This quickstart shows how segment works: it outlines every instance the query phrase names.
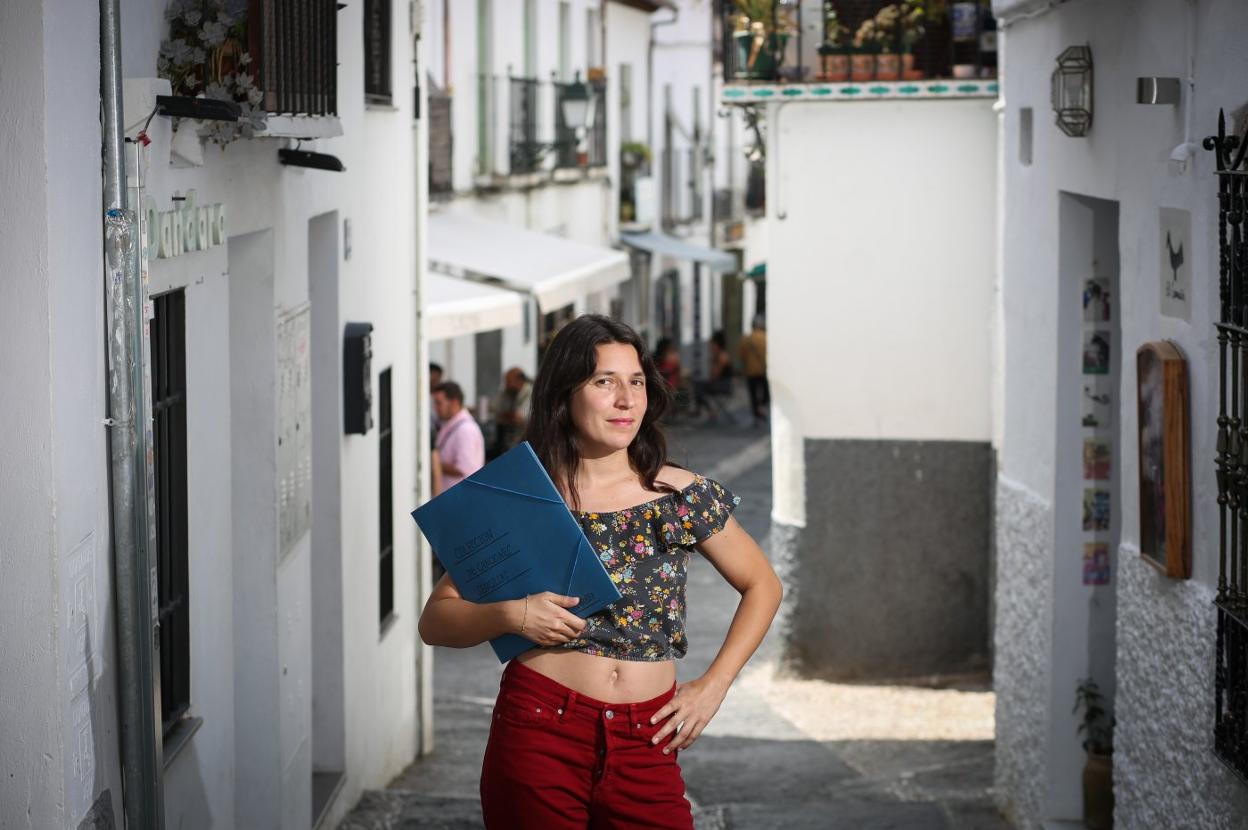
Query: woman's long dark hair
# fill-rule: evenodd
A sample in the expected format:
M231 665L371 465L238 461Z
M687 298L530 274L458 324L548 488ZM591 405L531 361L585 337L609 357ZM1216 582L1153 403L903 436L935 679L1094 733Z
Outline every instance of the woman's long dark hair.
M627 344L634 348L645 376L647 407L638 433L628 448L629 462L649 491L674 489L666 485L656 485L655 479L667 461L666 441L658 422L669 406L670 392L643 341L631 327L603 315L589 314L575 319L558 332L547 351L534 383L531 399L531 409L525 437L556 484L566 489L572 509L580 509L576 478L581 457L576 428L572 419L571 404L574 393L590 379L597 367L597 346L607 344Z

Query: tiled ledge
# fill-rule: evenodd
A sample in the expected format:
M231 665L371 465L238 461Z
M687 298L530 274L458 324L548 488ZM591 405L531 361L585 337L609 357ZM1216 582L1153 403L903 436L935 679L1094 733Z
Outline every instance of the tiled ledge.
M730 83L723 88L721 99L723 103L753 103L771 101L804 100L848 101L857 100L910 99L993 98L999 95L998 80L931 79L918 81L821 82L794 84L751 84Z

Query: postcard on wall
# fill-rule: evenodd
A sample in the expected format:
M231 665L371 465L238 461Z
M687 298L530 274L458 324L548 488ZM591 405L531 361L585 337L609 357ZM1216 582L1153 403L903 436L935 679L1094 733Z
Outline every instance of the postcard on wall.
M1108 441L1085 439L1083 447L1083 458L1084 478L1088 480L1106 480L1110 479L1111 461L1111 446Z
M1189 211L1162 207L1160 211L1160 262L1161 314L1186 320L1190 319L1191 257L1191 217Z
M1111 426L1112 416L1112 388L1108 378L1085 378L1083 384L1082 407L1082 426L1093 428L1107 428Z
M1096 586L1110 584L1109 544L1105 542L1090 542L1083 545L1083 559L1082 580L1083 584Z
M1083 295L1084 322L1108 322L1111 318L1109 280L1101 278L1092 278L1085 281Z
M1083 339L1083 375L1105 375L1109 373L1110 367L1110 348L1111 332L1104 330L1089 330L1084 332Z
M1084 490L1083 511L1083 531L1108 531L1110 527L1110 492L1106 490L1089 488Z

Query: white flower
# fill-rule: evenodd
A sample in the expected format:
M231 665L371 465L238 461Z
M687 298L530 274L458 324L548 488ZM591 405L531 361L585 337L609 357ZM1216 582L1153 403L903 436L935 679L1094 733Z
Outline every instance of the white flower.
M257 88L253 88L247 92L247 98L249 103L254 106L259 106L264 97L264 92Z
M202 17L202 15L200 11L193 9L188 9L182 16L186 24L193 27L198 25Z
M224 41L227 34L227 27L219 22L206 22L201 30L201 38L204 44L208 46L220 46Z
M249 52L241 52L238 58L238 62L240 66L246 66L251 64L252 58Z
M238 86L245 88L254 85L254 77L246 72L239 72L235 79Z

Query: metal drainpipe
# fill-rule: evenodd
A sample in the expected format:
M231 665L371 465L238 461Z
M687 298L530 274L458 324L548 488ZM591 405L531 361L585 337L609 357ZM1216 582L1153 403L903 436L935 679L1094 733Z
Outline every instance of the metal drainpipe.
M154 602L155 572L149 558L147 509L146 416L142 404L142 300L138 272L139 228L134 211L129 208L125 176L119 0L100 0L101 94L103 128L105 281L108 364L111 488L114 575L117 601L117 640L125 826L133 830L162 827L160 720L156 699Z
M654 98L653 94L654 82L653 78L654 74L655 35L658 27L675 24L679 18L679 8L673 5L666 6L673 13L670 19L650 23L650 34L648 46L647 83L647 140L651 156L652 164L657 157L654 142Z

